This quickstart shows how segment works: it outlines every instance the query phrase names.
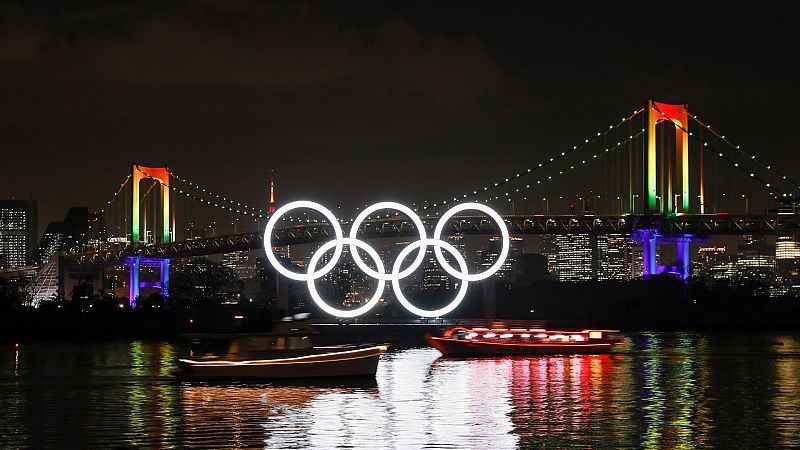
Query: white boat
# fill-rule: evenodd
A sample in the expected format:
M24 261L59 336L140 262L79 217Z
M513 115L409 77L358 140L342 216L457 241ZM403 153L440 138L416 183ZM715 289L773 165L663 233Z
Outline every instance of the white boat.
M311 337L316 333L305 320L288 322L280 322L272 332L225 335L214 335L213 339L224 339L229 340L228 352L222 357L209 353L198 358L180 359L181 375L189 379L230 380L280 379L303 378L349 377L375 376L380 355L388 350L388 344L351 344L332 346L311 346ZM202 338L213 337L205 334Z

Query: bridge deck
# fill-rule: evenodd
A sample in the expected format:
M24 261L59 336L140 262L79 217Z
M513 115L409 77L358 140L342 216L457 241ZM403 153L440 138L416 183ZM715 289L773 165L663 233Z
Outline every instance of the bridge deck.
M639 229L655 229L664 236L696 235L701 236L726 235L794 233L800 231L800 214L740 215L717 214L713 215L685 215L668 217L659 215L592 216L588 215L578 216L511 215L503 217L511 235L539 234L630 234ZM138 254L147 257L179 258L257 249L262 247L262 234L255 232L136 247L117 248L86 253L71 253L66 255L66 263L70 265L91 264L112 264L123 260L125 256ZM330 224L300 225L276 229L271 243L276 246L294 245L331 240L333 235ZM402 216L379 220L365 221L359 231L359 237L366 239L379 238L412 237L417 233L412 223ZM485 216L459 216L451 219L444 231L444 235L461 234L495 234L499 232L497 225ZM425 218L424 223L429 236L432 232L438 218ZM349 228L344 223L345 235Z

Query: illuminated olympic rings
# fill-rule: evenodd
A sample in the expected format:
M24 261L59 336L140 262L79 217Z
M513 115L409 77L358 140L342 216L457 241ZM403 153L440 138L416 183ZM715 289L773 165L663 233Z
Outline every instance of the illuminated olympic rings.
M265 229L263 242L267 259L280 274L297 281L306 281L312 300L325 312L340 317L357 317L369 311L380 299L387 281L391 281L392 288L399 302L409 311L422 317L436 317L444 315L455 309L464 300L469 282L482 280L496 273L505 261L509 251L510 243L509 233L501 216L488 206L477 203L465 203L452 207L442 215L435 227L433 237L427 238L423 221L407 206L394 202L379 202L368 207L359 214L353 222L350 230L349 237L345 237L338 221L331 211L317 203L309 201L295 201L278 208L270 218ZM312 255L305 273L293 272L282 266L272 251L271 239L275 227L281 216L296 208L307 208L320 212L330 223L335 238L325 243ZM454 215L466 210L476 210L486 214L497 224L501 234L502 248L496 260L489 269L481 273L469 274L466 262L459 251L441 238L445 226ZM354 262L366 275L378 281L376 291L367 303L355 309L337 309L326 303L316 291L315 280L329 273L340 259L344 246L348 244ZM409 244L398 254L391 271L387 273L378 253L367 243L356 238L362 222L371 214L386 209L396 210L408 216L419 234L419 240ZM448 274L462 281L455 297L448 305L436 310L424 310L413 305L402 293L399 282L419 268L424 262L427 246L432 246L438 262ZM324 254L331 249L335 250L332 256L324 266L317 270L317 265ZM401 270L402 263L415 249L419 249L416 257L409 266ZM363 250L374 262L376 269L372 269L364 262L358 249ZM442 249L450 253L459 266L458 270L452 267L444 257Z

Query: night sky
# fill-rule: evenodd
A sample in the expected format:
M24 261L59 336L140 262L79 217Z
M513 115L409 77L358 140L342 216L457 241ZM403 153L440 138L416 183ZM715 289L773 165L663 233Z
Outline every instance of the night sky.
M712 7L696 2L657 2L648 10L621 4L545 2L266 2L231 1L161 2L57 2L0 4L0 131L3 161L0 171L0 198L31 198L39 201L41 229L49 220L60 220L70 205L102 206L134 161L151 166L166 161L176 173L248 203L261 206L266 200L266 179L271 168L278 172L280 200L307 198L348 207L388 198L406 202L444 197L502 177L576 143L642 105L646 98L689 103L691 110L753 152L791 174L797 172L800 47L798 14L762 1L734 11L729 3Z

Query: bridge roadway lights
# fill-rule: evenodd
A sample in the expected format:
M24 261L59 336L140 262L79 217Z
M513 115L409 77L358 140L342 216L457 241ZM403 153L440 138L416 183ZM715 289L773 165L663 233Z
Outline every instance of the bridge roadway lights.
M169 275L170 259L166 258L145 258L141 256L130 256L125 258L125 264L129 269L129 304L130 308L135 308L140 294L140 288L156 288L160 290L161 295L166 299L169 295ZM149 281L144 282L140 281L140 270L142 267L159 268L160 274L159 281L155 282Z

